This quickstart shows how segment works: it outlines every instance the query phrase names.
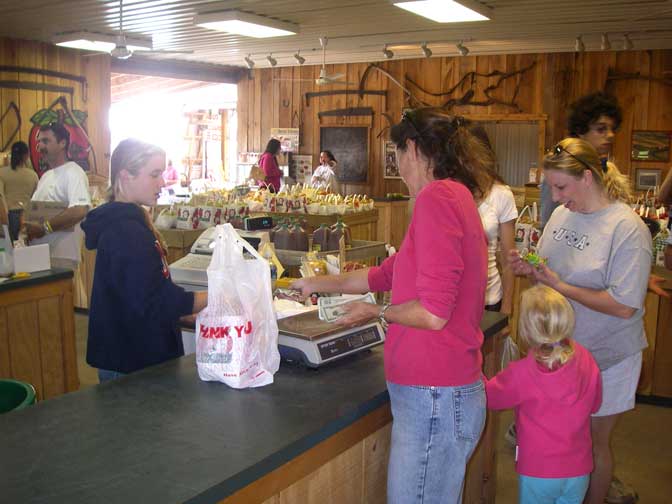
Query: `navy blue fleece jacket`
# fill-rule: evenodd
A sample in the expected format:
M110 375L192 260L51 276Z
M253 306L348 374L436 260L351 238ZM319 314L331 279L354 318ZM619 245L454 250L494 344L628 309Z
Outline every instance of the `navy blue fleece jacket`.
M85 233L85 244L88 249L97 251L93 288L90 305L87 362L96 368L128 373L184 355L181 336L177 326L179 317L192 313L194 296L172 282L164 254L145 220L143 209L135 204L111 202L90 211L81 226Z

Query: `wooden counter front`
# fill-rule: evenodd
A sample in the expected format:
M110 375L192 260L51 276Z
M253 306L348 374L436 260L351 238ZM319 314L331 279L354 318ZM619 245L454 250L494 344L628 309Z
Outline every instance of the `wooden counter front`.
M0 285L0 377L17 379L31 384L36 388L38 400L48 399L79 388L75 339L72 270L53 269L49 271L33 273L29 279L6 282Z

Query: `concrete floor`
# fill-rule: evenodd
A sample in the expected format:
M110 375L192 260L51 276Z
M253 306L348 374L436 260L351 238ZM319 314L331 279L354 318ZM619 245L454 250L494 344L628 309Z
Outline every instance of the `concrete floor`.
M613 445L616 463L616 473L622 481L631 485L639 492L641 504L672 504L672 408L667 408L643 404L638 404L635 410L626 413L617 426L614 434ZM497 449L497 475L498 481L497 504L517 504L517 476L515 472L513 449L503 439L503 433L512 420L512 412L501 413L499 443ZM98 384L96 370L88 366L85 360L88 317L77 313L75 317L80 381L82 388Z

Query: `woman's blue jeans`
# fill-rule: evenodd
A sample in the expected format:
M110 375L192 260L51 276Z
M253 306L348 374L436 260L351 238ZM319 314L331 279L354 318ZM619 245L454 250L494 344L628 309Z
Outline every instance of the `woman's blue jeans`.
M454 387L407 386L387 382L393 418L391 445L387 484L387 504L406 504L461 503L466 465L476 446L484 428L486 415L486 399L483 382L480 380L469 385Z

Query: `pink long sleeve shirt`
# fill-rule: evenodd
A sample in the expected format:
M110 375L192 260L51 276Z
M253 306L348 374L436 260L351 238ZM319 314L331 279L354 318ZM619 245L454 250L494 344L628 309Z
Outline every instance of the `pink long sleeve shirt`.
M480 323L483 312L485 287L487 282L487 241L473 197L465 185L449 180L440 180L429 183L418 193L411 222L399 252L385 260L381 266L370 269L368 279L370 289L376 291L392 290L391 303L397 305L416 300L429 312L448 321L442 330L429 330L413 328L393 323L389 327L384 347L386 379L399 385L458 386L475 382L480 378L482 358L480 349L483 341Z
M574 340L575 354L565 365L553 371L544 368L536 361L532 351L523 359L510 363L506 369L487 382L486 389L488 409L515 409L518 446L516 468L520 475L544 478L565 478L581 476L591 473L593 465L590 415L599 409L602 399L602 390L599 370L591 354Z

